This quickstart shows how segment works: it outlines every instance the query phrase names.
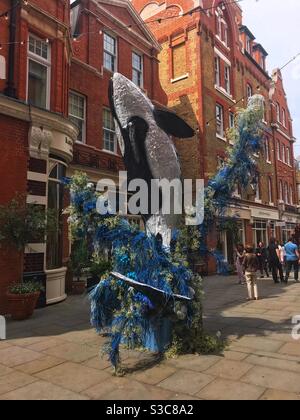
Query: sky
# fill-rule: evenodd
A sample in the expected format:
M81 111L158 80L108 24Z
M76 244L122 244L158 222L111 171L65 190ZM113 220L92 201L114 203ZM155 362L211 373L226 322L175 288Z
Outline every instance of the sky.
M300 52L300 0L241 0L240 3L244 13L244 22L256 37L256 41L262 44L269 54L267 64L270 75L273 69L281 67ZM300 55L297 60L287 66L282 72L291 115L293 119L294 135L297 140L295 147L295 157L300 156Z
M268 70L271 75L273 68L281 67L300 52L300 0L243 0L240 4L243 10L244 22L256 37L256 41L262 44L269 54L267 61ZM300 55L297 59L282 70L283 80L291 114L293 121L294 135L297 139L295 146L295 157L300 156Z

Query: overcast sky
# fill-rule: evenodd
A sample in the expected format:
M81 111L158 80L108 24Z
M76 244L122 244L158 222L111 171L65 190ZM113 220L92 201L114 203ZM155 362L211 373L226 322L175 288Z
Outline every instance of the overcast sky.
M257 42L261 43L269 53L268 62L268 67L270 74L274 68L281 67L300 51L300 0L242 0L240 4L244 12L244 22L254 34L257 38ZM297 139L297 143L295 146L295 152L296 156L300 155L300 56L298 59L283 70L284 85L288 98L290 110L294 121L294 134Z

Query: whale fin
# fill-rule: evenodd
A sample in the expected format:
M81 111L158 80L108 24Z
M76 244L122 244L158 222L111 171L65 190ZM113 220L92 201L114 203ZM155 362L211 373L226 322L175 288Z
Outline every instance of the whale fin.
M158 126L162 129L168 134L178 138L192 138L195 134L194 130L181 118L171 111L163 110L154 107L154 117L156 122Z

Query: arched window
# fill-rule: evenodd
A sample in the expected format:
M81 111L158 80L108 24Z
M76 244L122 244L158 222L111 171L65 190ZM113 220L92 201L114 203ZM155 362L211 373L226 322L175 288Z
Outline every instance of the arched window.
M289 202L290 204L294 204L294 199L293 188L294 187L290 186L290 190L289 195L290 199L289 197Z
M290 149L288 146L286 149L286 162L290 167L291 165L291 154Z
M284 145L282 145L282 160L285 164L286 162L286 150Z
M253 95L253 90L251 85L249 84L247 84L247 97L248 99L252 97Z

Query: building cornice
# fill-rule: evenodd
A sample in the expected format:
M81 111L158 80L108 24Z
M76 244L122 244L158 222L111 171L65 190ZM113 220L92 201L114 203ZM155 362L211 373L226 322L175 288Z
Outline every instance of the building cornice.
M68 136L75 142L77 138L78 134L78 130L69 120L58 114L49 111L36 108L29 105L23 102L0 95L0 114L4 115L24 121L28 122L34 126L43 127L43 128L60 132Z

